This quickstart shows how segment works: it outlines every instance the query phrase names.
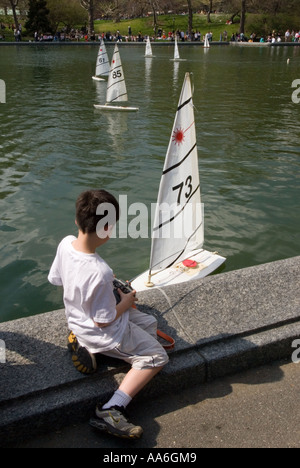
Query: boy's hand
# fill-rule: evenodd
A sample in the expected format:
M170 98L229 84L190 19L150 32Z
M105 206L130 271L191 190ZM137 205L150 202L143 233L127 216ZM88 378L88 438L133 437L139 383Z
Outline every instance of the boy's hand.
M136 291L133 291L127 294L121 291L123 290L119 289L118 288L118 292L120 296L121 300L116 306L117 315L114 321L121 317L120 316L131 308L136 308L135 304L138 300L136 296ZM100 324L95 322L95 325L99 327L100 328L104 328L112 324Z
M135 306L135 302L139 301L138 300L136 296L136 291L133 291L127 294L123 293L120 288L119 290L118 288L118 292L121 298L121 300L120 304L122 304L122 306L126 307L126 310L130 308Z

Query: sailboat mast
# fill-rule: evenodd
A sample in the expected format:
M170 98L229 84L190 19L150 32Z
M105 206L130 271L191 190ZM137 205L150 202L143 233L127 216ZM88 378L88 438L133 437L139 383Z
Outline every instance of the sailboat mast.
M153 282L151 281L152 279L152 274L150 269L149 271L148 280L145 284L145 286L149 288L153 288L155 286Z

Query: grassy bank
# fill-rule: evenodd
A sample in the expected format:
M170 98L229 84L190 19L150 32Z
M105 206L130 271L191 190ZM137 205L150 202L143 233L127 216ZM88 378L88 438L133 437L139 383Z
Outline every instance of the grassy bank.
M128 27L131 26L132 34L136 36L140 32L144 35L148 35L152 36L154 33L153 17L141 18L129 20L125 20L118 23L115 23L111 21L95 21L95 30L98 35L104 32L111 32L112 34L119 30L122 36L128 35ZM225 29L228 33L228 37L240 30L239 29L239 24L227 25L226 22L229 16L221 15L211 15L212 23L207 23L207 17L203 15L195 14L193 23L195 32L197 29L203 35L210 31L213 33L214 40L219 40L221 32L223 34ZM158 16L158 27L168 34L169 31L178 30L183 30L185 33L188 29L188 15L180 15L176 16L172 15Z
M129 20L125 20L118 23L111 21L101 20L95 21L95 33L100 34L109 32L113 34L119 31L121 35L125 36L128 35L128 27L131 26L132 34L136 36L140 32L144 35L154 36L153 16L148 18L140 18ZM222 32L222 35L225 29L228 33L228 38L239 30L239 24L229 25L225 24L229 16L221 15L211 15L212 23L208 24L206 16L195 14L194 17L194 31L199 30L203 36L210 31L213 33L213 39L218 41ZM167 33L170 31L177 30L183 30L185 33L188 29L188 15L163 15L158 17L158 27ZM13 30L6 28L3 32L6 41L14 41ZM26 41L34 39L27 34L23 26L23 40ZM78 29L81 29L81 25L77 25Z

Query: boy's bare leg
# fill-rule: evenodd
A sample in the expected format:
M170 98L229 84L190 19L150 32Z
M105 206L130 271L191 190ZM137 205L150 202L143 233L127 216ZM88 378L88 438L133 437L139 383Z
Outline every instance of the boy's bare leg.
M125 377L120 387L114 394L110 401L100 408L96 408L96 418L90 419L90 424L97 429L118 436L136 439L142 436L143 430L140 426L136 426L129 421L126 415L123 411L133 398L153 378L156 374L162 370L163 366L162 367L140 370L132 368Z
M133 398L158 374L164 367L158 367L160 368L155 368L140 370L132 368L127 374L119 388L123 392Z

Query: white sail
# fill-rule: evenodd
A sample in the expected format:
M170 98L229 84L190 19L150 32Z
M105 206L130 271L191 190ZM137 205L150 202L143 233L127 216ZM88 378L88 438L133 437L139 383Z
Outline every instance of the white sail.
M210 43L208 39L208 35L207 34L205 35L204 46L206 48L210 48Z
M105 44L102 38L98 53L96 65L95 77L106 76L108 76L110 71L110 64Z
M106 99L107 103L123 102L127 102L128 100L127 92L124 74L118 45L116 44L112 60L107 89L107 97Z
M161 288L203 278L215 271L225 262L226 258L204 249L204 215L201 203L197 147L191 81L190 74L187 72L182 90L162 175L155 215L152 237L150 268L131 281L132 286L137 292L146 290L150 288Z
M178 42L177 35L176 33L175 40L175 45L174 56L174 60L179 60L180 58L179 50L178 46Z
M154 57L153 56L152 47L149 35L146 42L146 50L145 57L150 58Z
M153 230L150 266L150 272L168 268L186 258L191 251L202 247L204 242L204 235L203 216L200 195L200 187L195 122L190 73L186 73L185 79L176 115L173 129L167 153L160 185Z
M178 43L178 39L176 34L175 39L174 56L174 58L173 59L169 59L173 62L182 62L187 60L185 59L181 59L180 57Z

